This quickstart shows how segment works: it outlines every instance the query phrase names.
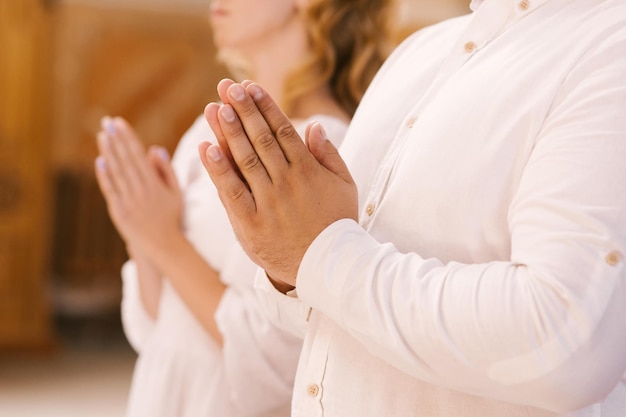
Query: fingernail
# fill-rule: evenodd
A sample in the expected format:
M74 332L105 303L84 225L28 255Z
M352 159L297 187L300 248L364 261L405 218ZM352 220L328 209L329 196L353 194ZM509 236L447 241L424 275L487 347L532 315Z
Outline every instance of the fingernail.
M229 89L229 94L232 99L236 101L242 101L245 97L245 91L241 85L239 84L233 84Z
M223 105L220 110L220 114L223 119L228 122L231 123L235 120L235 115L234 111L231 106L227 105Z
M248 87L248 92L250 93L254 100L259 100L263 95L263 90L256 84L250 84Z
M168 151L164 148L160 147L156 149L158 150L157 151L158 155L163 161L168 162L170 159Z
M102 156L98 156L96 159L95 163L98 170L103 172L106 171L106 162L104 157Z
M116 129L114 124L113 119L108 116L106 116L102 118L101 123L102 128L109 134L114 134L116 133Z
M326 131L323 126L319 122L315 122L317 125L321 135L322 139L327 140L328 140L327 132Z
M214 162L218 162L222 157L222 153L218 145L210 145L206 152L210 159L214 161Z

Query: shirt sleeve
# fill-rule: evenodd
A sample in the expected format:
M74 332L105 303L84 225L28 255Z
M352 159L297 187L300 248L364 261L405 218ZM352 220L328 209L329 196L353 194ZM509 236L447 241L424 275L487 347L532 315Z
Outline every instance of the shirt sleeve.
M400 253L391 242L379 242L351 220L341 220L328 227L307 250L297 278L299 298L327 316L365 345L372 353L396 367L424 381L475 395L566 413L602 400L619 382L626 369L626 275L624 264L626 248L626 118L623 113L626 106L626 41L610 40L587 52L560 87L511 202L508 220L511 259L471 265L423 258L417 253Z
M122 268L122 277L123 285L121 307L121 316L123 328L127 339L135 351L139 353L152 333L155 325L155 322L146 311L141 300L137 271L135 263L131 260L126 262Z
M311 313L311 309L308 305L298 298L296 290L286 294L279 292L273 285L268 278L264 270L259 268L256 275L255 282L255 286L260 305L265 315L276 325L284 329L290 333L302 339L304 338L306 332L308 319Z
M232 277L229 268L224 271L226 281L231 282L221 299L215 317L219 329L223 337L222 358L225 377L228 384L232 404L237 408L240 416L255 417L270 415L277 417L290 409L292 390L298 360L302 345L302 338L292 335L269 319L261 307L260 301L252 284L257 266L250 261L241 249L237 269L238 277Z

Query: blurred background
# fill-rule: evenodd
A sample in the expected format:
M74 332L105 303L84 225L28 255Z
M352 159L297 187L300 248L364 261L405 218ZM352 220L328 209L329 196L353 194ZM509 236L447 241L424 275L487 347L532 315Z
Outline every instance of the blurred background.
M95 136L102 115L122 115L130 121L146 144L159 144L173 151L179 138L208 103L216 99L215 84L228 73L216 60L207 18L209 0L0 0L0 417L123 416L135 355L123 335L120 318L121 283L119 270L126 257L125 247L111 224L93 174L93 161L96 156ZM397 35L398 41L418 28L468 11L468 0L399 0Z

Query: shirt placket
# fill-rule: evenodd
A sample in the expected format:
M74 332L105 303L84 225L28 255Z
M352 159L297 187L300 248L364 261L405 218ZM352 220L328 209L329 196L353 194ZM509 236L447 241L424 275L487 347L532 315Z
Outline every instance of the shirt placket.
M493 0L484 3L474 14L470 23L454 46L448 57L444 61L430 87L405 116L377 172L359 217L359 223L365 230L369 230L375 217L378 208L383 198L396 162L406 142L418 124L420 115L454 73L460 69L491 40L497 36L514 20L516 4L510 0ZM527 3L530 0L519 0Z
M315 337L311 347L309 357L310 361L306 368L307 369L306 376L303 380L301 385L296 388L306 391L298 395L303 398L304 407L307 417L321 417L325 414L322 402L323 394L323 383L326 370L329 350L334 328L328 321L321 319L317 329Z

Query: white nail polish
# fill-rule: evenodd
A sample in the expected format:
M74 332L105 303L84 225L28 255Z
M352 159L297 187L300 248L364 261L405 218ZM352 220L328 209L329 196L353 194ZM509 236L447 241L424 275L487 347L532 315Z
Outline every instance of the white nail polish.
M163 161L168 162L170 159L168 151L164 148L158 148L157 153L158 151L159 156Z
M98 156L96 159L96 166L98 170L103 172L106 171L106 162L104 157L102 156Z
M101 123L102 128L109 134L112 135L116 133L115 125L114 124L113 119L108 116L106 116L102 118Z

